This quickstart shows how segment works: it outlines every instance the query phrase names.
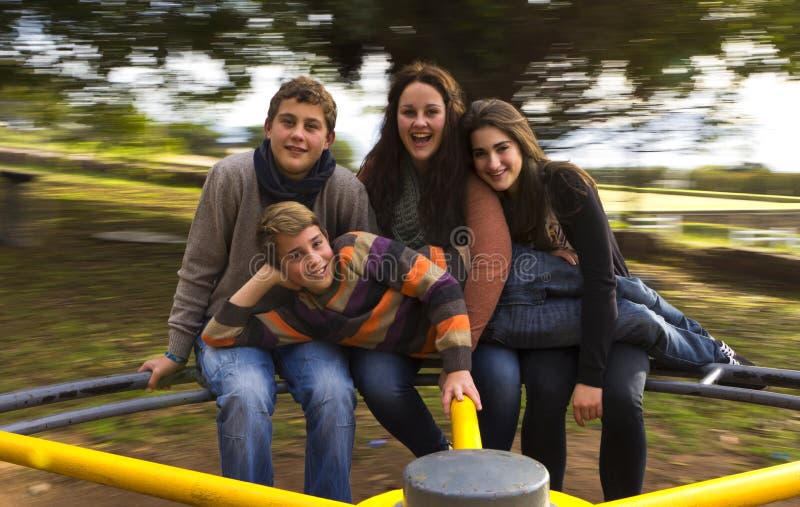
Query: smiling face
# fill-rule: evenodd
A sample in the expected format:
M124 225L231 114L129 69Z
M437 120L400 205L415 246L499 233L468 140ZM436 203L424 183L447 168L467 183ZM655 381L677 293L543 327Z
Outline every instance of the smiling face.
M265 124L265 133L270 142L271 150L280 171L286 177L295 180L303 179L317 162L325 149L329 148L335 137L334 133L328 131L322 106L308 103L301 103L292 98L282 101L274 117L268 118Z
M403 91L398 102L397 121L399 135L404 146L410 156L414 167L420 170L424 170L429 160L437 151L441 145L443 132L446 120L446 110L442 95L432 86L419 82L412 82Z
M326 234L322 232L318 226L314 225L305 228L302 232L294 236L280 234L275 238L276 254L280 262L282 273L285 273L289 281L315 294L324 293L331 285L333 281L333 262L334 255Z
M496 127L486 126L474 130L470 135L472 156L477 175L496 191L513 193L516 189L523 162L523 158L518 144L512 137Z

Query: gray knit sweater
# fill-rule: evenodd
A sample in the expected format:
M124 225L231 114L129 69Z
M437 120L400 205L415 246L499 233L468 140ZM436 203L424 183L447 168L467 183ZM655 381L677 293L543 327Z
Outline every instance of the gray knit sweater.
M220 310L224 302L252 276L264 260L260 245L263 237L257 232L260 216L266 204L262 204L253 163L253 150L226 157L213 166L207 176L190 230L181 267L178 272L179 280L169 321L169 352L180 358L188 358L195 339L205 320ZM333 239L349 231L379 232L364 187L349 170L337 167L314 202L313 209Z

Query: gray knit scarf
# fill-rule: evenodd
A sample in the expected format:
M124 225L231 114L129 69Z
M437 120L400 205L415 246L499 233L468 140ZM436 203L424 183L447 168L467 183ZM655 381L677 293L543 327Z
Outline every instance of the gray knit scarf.
M391 233L394 239L413 249L417 249L425 245L426 243L419 216L420 188L419 175L407 159L401 168L403 172L403 183L401 191L393 210L391 225Z

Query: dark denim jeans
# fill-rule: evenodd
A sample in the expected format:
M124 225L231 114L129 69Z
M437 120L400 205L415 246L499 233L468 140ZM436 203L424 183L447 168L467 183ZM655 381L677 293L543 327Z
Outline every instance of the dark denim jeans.
M522 421L521 441L522 453L542 463L549 471L551 489L562 491L566 464L566 413L576 381L579 348L572 347L532 350L515 350L502 346L480 343L473 354L473 376L484 408L477 414L484 448L509 450L513 443L520 412L521 384L525 384L526 408ZM639 347L618 342L610 349L603 389L603 412L599 466L601 483L606 501L640 494L642 487L646 463L646 435L642 410L643 390L649 368L648 355Z
M291 395L302 407L306 417L305 493L348 503L352 501L349 479L355 428L356 395L350 375L345 349L328 343L316 342L282 346L271 351L252 347L215 348L207 346L199 337L195 343L197 363L212 392L220 410L217 421L222 474L226 477L267 485L273 485L273 466L271 458L272 428L271 418L276 402L275 372L287 381Z
M367 349L353 348L350 352L350 363L353 380L368 407L378 422L417 457L448 449L449 444L444 434L436 423L413 383L414 379L422 364L421 360L395 354Z
M522 451L545 465L550 472L552 489L562 490L566 461L565 416L576 381L580 338L580 319L583 284L580 269L555 256L514 245L512 269L496 311L473 356L473 376L482 399L483 409L478 415L484 447L508 450L513 442L520 410L521 384L525 385L527 403L522 425ZM666 363L689 366L721 360L715 343L698 323L686 317L638 279L617 277L617 301L619 313L614 337L616 342L610 350L603 388L603 413L600 458L600 474L605 500L611 500L641 493L646 461L646 436L642 410L643 390L649 368L648 352Z
M581 338L581 299L583 284L580 268L550 254L514 245L509 276L495 312L482 337L482 342L496 344L518 349L536 349L579 346ZM617 276L617 299L618 315L614 331L614 340L640 346L665 365L679 367L695 367L714 362L726 362L726 358L704 328L664 300L660 295L637 278Z

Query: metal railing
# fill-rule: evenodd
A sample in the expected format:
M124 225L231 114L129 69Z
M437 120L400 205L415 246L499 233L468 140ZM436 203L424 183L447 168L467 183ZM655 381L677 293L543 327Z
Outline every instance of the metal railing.
M800 371L759 367L710 364L695 371L671 370L655 366L645 385L646 391L696 396L751 403L785 409L800 410L800 395L752 389L744 386L762 387L767 386L800 389ZM186 404L206 402L215 399L206 388L189 391L149 396L92 407L61 412L56 414L0 426L0 431L29 435L70 425L116 416ZM144 389L150 375L148 371L65 383L12 392L0 395L0 413L49 404L101 395ZM195 368L187 368L162 382L166 385L176 385L200 381ZM438 373L420 373L415 380L415 386L437 386ZM685 377L693 376L699 379L695 382L657 379L652 376ZM278 380L277 393L288 393L288 387L284 381ZM739 386L721 385L726 383L732 383Z
M149 396L67 411L39 418L21 421L0 427L0 460L188 504L201 505L258 505L296 507L331 507L352 505L183 469L25 436L46 430L98 419L167 407L213 400L213 396L206 388L188 391ZM800 395L759 390L767 386L800 389L800 372L791 370L711 364L692 372L654 368L646 384L647 391L708 397L796 410L800 410ZM745 506L756 505L800 496L800 462L786 464L600 504L604 507L639 506L652 507L673 507L677 505L712 506ZM144 389L151 373L143 372L66 383L0 394L0 413L101 395ZM455 449L482 449L475 406L467 399L462 403L454 402L451 409L452 433ZM403 491L397 490L363 501L359 507L395 507L403 502ZM550 503L558 507L591 506L586 501L557 492L551 492ZM195 368L188 368L163 382L172 385L196 382L198 378ZM422 373L417 376L415 385L433 386L437 384L438 373ZM654 376L679 377L695 377L696 381L663 380ZM286 383L278 380L278 393L288 392Z

